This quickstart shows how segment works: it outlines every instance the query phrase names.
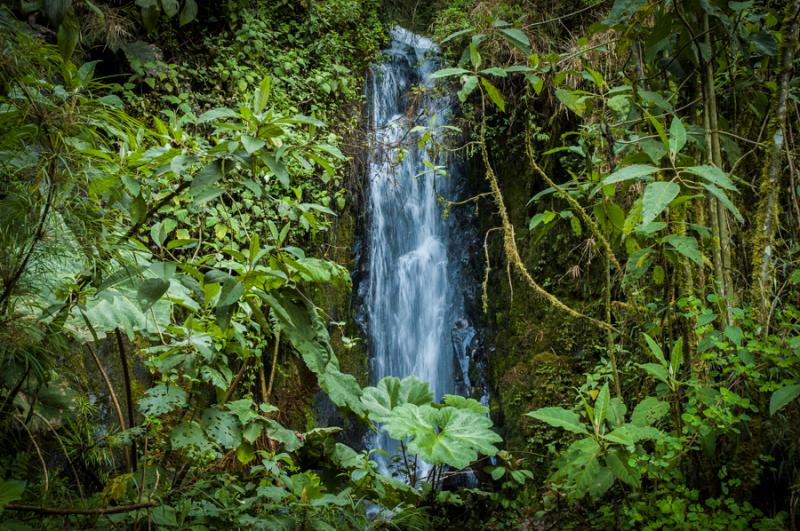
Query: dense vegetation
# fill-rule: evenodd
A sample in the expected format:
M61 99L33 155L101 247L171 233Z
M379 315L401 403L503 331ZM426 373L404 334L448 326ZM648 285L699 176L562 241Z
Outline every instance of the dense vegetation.
M193 0L44 0L6 3L0 10L0 366L0 521L10 528L177 528L208 529L475 528L796 529L800 472L800 216L797 132L799 78L795 74L800 2L618 0L606 3L461 0L424 3L345 0L204 3ZM439 40L443 62L432 89L456 96L462 136L449 152L468 161L474 197L446 208L478 208L485 237L483 314L491 404L448 394L437 404L426 383L410 377L368 382L365 350L350 311L354 233L364 209L360 194L364 78L397 22ZM369 429L386 431L404 450L390 478L348 434ZM317 421L321 402L336 410L337 426ZM471 468L476 481L458 481Z

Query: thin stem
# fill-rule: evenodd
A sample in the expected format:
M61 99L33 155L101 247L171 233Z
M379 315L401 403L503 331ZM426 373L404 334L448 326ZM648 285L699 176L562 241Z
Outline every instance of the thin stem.
M134 416L132 390L129 367L122 336L119 328L115 328L115 334L123 375L126 395L128 422L128 428L133 427L135 421ZM133 472L137 467L137 454L135 441L132 437L131 444L131 448L130 471Z
M49 476L47 467L41 450L33 435L25 423L21 419L14 415L15 420L20 423L28 435L32 443L33 444L42 467L44 477L43 498L46 498L49 488ZM6 510L9 506L5 506Z
M279 327L275 336L273 355L268 387L266 393L265 402L268 402L270 397L271 397L272 393L278 358L280 339L281 332Z

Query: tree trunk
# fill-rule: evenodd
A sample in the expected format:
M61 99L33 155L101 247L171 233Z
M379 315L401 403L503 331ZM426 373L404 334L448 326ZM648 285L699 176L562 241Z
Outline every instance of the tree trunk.
M755 310L757 320L763 325L767 320L772 292L770 280L774 250L774 242L780 206L779 197L780 181L786 132L787 100L798 36L798 23L797 16L800 11L800 0L793 0L786 8L784 23L785 28L780 67L778 75L779 82L778 91L773 103L768 131L772 140L762 172L760 183L759 203L753 237L751 303Z

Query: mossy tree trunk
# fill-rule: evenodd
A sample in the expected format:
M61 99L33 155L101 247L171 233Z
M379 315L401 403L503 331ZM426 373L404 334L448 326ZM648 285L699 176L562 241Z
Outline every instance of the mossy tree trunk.
M759 203L753 237L751 303L756 312L757 319L763 326L767 322L772 291L770 282L780 204L779 198L783 160L783 154L786 135L787 102L794 59L797 45L800 7L800 0L793 0L785 9L783 43L780 68L777 75L779 83L770 113L768 130L771 141L762 171L759 188Z

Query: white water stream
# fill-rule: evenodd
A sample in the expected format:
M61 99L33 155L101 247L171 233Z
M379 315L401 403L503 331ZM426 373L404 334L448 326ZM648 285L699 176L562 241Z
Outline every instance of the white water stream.
M384 52L385 61L372 67L367 88L370 109L371 133L368 157L368 178L367 283L365 307L372 364L371 375L373 383L388 375L403 377L413 375L428 382L438 400L445 394L469 390L467 345L476 334L464 317L462 268L448 252L459 237L455 223L444 216L436 194L451 198L456 192L455 176L448 172L436 171L428 165L444 168L448 162L429 145L417 145L423 131L411 132L415 126L434 127L438 132L446 122L451 100L414 87L431 87L428 75L437 69L437 49L433 42L401 28L394 28L390 48ZM376 437L370 445L393 454L397 449L387 437Z

